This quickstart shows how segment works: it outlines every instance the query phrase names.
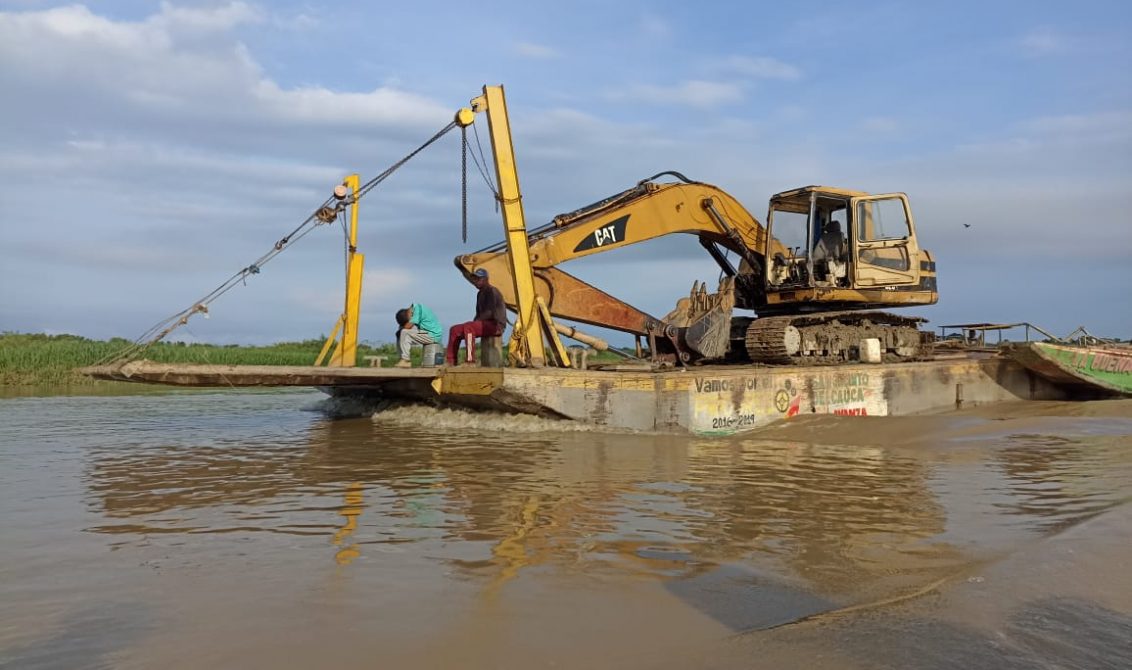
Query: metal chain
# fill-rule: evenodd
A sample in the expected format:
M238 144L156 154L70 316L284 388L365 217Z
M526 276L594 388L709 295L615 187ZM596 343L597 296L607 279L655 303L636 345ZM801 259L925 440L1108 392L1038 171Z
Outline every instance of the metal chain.
M462 125L461 130L462 135L461 142L461 181L462 213L462 240L466 245L467 241L468 220L467 211L467 151L468 147L467 132L467 127Z

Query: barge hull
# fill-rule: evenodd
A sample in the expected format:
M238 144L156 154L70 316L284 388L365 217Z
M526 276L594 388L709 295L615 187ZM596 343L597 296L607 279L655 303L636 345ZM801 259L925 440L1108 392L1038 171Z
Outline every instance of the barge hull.
M987 359L828 367L701 368L658 373L616 373L550 369L483 370L476 374L446 374L438 378L438 400L453 405L488 407L563 417L621 429L725 435L749 431L805 414L830 414L852 416L892 416L934 412L1012 400L1058 400L1068 398L1064 390L1007 359Z
M1062 386L1076 388L1083 393L1091 393L1099 397L1115 395L1132 396L1132 347L1112 345L1102 346L1073 346L1048 343L1033 342L1023 345L1017 345L1010 350L1011 355L1016 361L1036 374Z
M92 368L86 374L105 379L194 387L315 386L334 396L381 400L412 400L447 406L498 410L569 419L617 429L719 435L742 433L805 414L831 414L853 416L894 416L932 412L1012 400L1056 400L1069 398L1074 390L1037 375L1007 358L938 360L898 364L798 367L710 366L659 372L558 369L482 368L418 368L414 369L175 365L138 361L116 369Z

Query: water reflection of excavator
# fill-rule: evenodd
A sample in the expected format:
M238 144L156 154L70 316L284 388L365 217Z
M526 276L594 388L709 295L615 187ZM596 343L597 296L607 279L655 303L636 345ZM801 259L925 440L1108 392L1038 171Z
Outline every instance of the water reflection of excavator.
M456 266L469 277L476 268L487 268L509 305L520 316L539 313L532 301L543 300L551 316L647 337L654 362L739 361L779 364L851 360L865 339L877 339L887 358L911 358L921 354L924 335L917 328L922 319L866 310L936 303L935 265L931 254L919 247L907 197L903 194L871 195L863 192L819 186L802 187L772 196L765 227L734 198L713 185L692 181L675 172L662 173L594 204L560 215L542 227L526 231L501 87L485 87L485 102L494 91L500 104L488 108L508 240L457 259ZM556 267L562 263L675 233L693 234L721 268L719 291L711 294L698 281L689 297L662 319L650 315ZM756 318L731 315L734 308L754 311ZM625 276L625 284L639 285L648 278Z

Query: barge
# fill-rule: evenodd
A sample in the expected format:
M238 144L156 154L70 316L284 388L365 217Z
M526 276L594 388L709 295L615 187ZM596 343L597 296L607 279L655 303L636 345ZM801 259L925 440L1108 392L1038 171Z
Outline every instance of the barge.
M1132 396L1132 346L1112 344L1075 345L1046 342L1030 342L1011 347L1009 351L1012 358L1036 374L1050 381L1083 393L1100 396L1113 395Z
M355 367L171 365L142 360L115 367L89 368L84 372L101 379L193 387L315 386L335 397L377 402L386 401L422 402L438 406L500 411L574 420L612 429L704 435L730 435L754 430L802 415L897 416L936 412L1011 400L1059 400L1069 398L1072 390L1031 372L1011 358L980 358L965 357L903 363L830 366L700 366L656 371L625 366L613 369L449 367L400 369Z

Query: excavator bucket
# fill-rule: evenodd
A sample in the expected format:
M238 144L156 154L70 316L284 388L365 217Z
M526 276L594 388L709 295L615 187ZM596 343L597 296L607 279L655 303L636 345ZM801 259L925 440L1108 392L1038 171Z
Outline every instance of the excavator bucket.
M731 321L731 310L717 307L712 309L685 330L685 341L688 347L699 354L705 359L721 359L728 353L730 343Z
M708 294L704 284L695 281L689 296L678 301L676 308L665 317L666 322L679 328L681 332L680 344L695 354L696 359L705 360L720 359L728 354L730 343L732 313L735 303L734 280L731 276L721 280L717 293Z

